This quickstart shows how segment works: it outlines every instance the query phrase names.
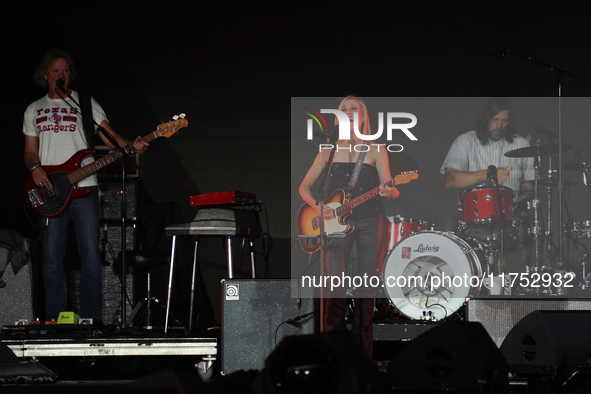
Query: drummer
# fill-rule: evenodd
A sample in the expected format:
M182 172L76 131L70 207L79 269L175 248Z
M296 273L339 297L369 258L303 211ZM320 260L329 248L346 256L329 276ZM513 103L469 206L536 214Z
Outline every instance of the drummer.
M509 102L503 98L491 98L480 113L476 125L475 130L466 132L455 139L440 169L441 173L445 175L445 188L458 188L462 189L489 181L493 171L488 171L491 165L496 166L496 177L499 185L510 188L514 194L514 203L531 198L533 191L533 182L535 175L532 158L528 157L516 159L503 155L507 152L529 146L528 140L516 134L515 127L514 112ZM531 245L526 245L525 249L513 264L509 264L505 272L522 272L531 257Z
M515 202L530 198L533 193L533 182L535 175L532 158L527 157L516 159L503 155L507 152L529 146L528 142L522 137L516 134L514 122L514 113L508 101L503 98L492 98L487 103L479 115L475 130L461 134L453 143L440 169L441 173L445 175L445 188L464 188L487 181L488 169L493 164L496 168L496 175L499 185L511 188L515 195Z

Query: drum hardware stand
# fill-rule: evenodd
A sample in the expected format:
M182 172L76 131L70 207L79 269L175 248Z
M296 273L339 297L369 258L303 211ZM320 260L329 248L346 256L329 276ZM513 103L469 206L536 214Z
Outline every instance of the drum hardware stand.
M495 275L499 276L504 274L504 266L502 258L503 254L494 244L492 240L487 245L485 249L486 267L487 271L484 277L491 278L491 269L492 271L493 278ZM478 294L481 294L482 288L481 288L484 283L482 281L481 286L478 290ZM496 270L493 268L496 264ZM490 295L490 289L488 293ZM502 249L502 243L501 246Z
M505 219L506 215L503 209L502 202L502 196L500 192L497 176L497 168L492 165L489 168L489 179L492 184L493 190L493 198L495 201L494 205L497 212L496 218L494 218L492 222L496 221L499 227L500 239L500 247L498 251L494 247L493 241L492 240L489 247L490 251L490 254L488 259L489 265L494 265L494 261L498 261L497 266L497 275L504 274L505 263L504 254ZM490 274L490 267L487 267L487 273ZM493 235L494 233L494 223L493 225ZM491 262L491 257L495 260Z
M581 160L579 165L582 172L583 182L584 185L588 187L588 189L590 192L591 194L591 185L588 181L587 177L587 173L589 170L591 166L591 165L587 164L585 161Z
M590 288L591 288L591 275L588 276L586 272L586 261L591 253L591 246L590 248L586 248L581 254L579 258L579 262L582 266L582 281L580 287L582 290L586 290ZM580 241L574 241L578 243Z
M552 198L552 187L553 189L552 181L553 177L552 162L552 156L550 156L548 163L548 184L546 185L547 195L547 227L545 233L547 245L547 257L546 261L549 266L552 266L555 261L555 254L552 248L553 246L553 236L551 228L551 218L552 206L551 202Z
M591 185L588 181L587 174L591 166L582 159L580 155L580 148L584 145L584 140L579 147L578 151L574 155L570 163L565 163L570 170L575 170L582 173L583 183L588 189L591 194ZM568 253L569 261L573 261L573 255L571 244L577 250L577 243L585 248L587 246L579 242L576 238L578 238L578 234L576 235L564 228L562 236L566 235L566 239L568 243ZM569 222L576 226L576 222L574 222L568 206L565 206ZM589 281L585 279L585 266L583 263L583 280L588 283ZM576 227L572 229L576 232ZM587 288L591 287L587 283Z
M540 228L539 214L540 202L538 198L538 188L539 170L541 159L541 155L538 148L538 152L534 159L534 169L535 173L534 180L534 196L532 200L532 204L534 211L534 225L532 231L534 238L534 272L539 272L540 266L539 267L540 261L539 246L541 227ZM539 294L539 288L536 288L536 294ZM536 145L539 146L539 140L537 140Z

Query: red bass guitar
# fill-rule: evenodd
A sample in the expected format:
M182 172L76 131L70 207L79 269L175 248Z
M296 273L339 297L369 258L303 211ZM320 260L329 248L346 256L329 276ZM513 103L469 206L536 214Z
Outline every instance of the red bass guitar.
M27 177L25 184L26 198L28 202L38 214L47 217L55 217L62 213L69 203L74 199L87 196L91 190L82 190L77 187L78 182L119 159L123 154L119 151L114 151L103 157L83 167L80 166L82 160L93 153L90 149L85 149L77 152L63 164L43 167L53 186L52 190L35 184L31 175ZM143 137L142 141L149 142L160 137L168 138L174 134L180 129L188 126L188 121L182 116L170 122L160 124L155 131ZM126 153L130 153L134 147L130 144L122 148Z

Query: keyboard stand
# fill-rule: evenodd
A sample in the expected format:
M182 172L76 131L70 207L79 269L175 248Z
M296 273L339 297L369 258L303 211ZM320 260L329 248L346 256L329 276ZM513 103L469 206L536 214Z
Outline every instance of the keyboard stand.
M254 243L253 239L262 235L258 218L258 212L253 210L214 208L203 208L198 211L193 222L168 225L165 229L165 234L172 237L172 246L167 297L165 324L165 333L167 333L169 320L173 278L177 236L194 236L194 243L193 262L189 319L189 331L192 331L194 297L199 236L222 236L226 238L228 273L228 278L234 278L232 254L232 237L238 236L249 239L251 262L252 278L256 277L254 256Z

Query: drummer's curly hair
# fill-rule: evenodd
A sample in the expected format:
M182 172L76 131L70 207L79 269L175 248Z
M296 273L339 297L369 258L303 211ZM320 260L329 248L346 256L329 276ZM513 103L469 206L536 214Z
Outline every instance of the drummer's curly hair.
M515 119L514 112L511 105L505 98L496 97L490 99L480 113L475 127L476 134L482 145L489 143L489 121L500 112L507 110L509 111L509 120L504 138L510 143L512 142L516 134L515 125Z

